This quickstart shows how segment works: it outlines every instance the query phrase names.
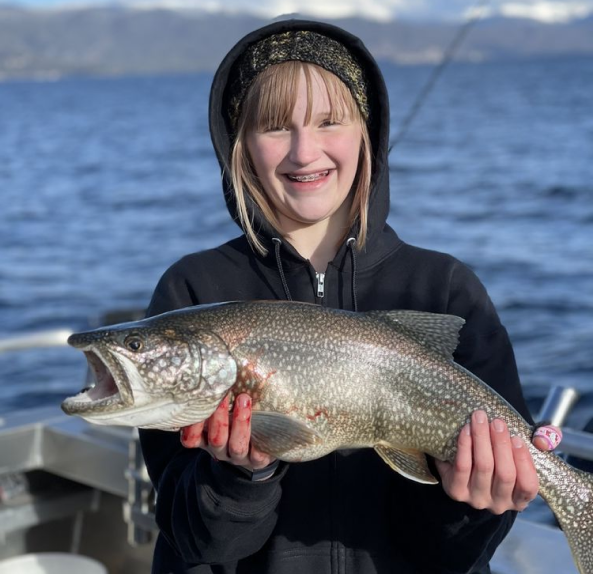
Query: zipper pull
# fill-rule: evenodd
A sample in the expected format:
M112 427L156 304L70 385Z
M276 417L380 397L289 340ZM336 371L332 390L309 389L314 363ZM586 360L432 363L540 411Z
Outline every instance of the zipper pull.
M325 285L325 273L316 273L317 283L317 296L318 298L322 298L324 297Z

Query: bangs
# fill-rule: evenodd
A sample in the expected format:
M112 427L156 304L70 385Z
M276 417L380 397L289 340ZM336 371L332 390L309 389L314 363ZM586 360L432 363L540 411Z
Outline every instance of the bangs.
M347 116L352 121L364 122L362 115L347 86L332 73L316 65L297 61L290 61L268 67L258 76L248 93L244 103L242 115L245 122L243 129L248 130L262 131L290 125L293 112L296 103L301 70L303 71L307 89L307 106L304 123L309 124L311 120L313 100L312 96L314 82L322 81L327 93L330 106L328 119L333 122L340 122Z

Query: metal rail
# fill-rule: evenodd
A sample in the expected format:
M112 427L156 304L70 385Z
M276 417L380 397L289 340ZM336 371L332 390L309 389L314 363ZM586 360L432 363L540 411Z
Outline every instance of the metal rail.
M31 349L52 347L67 346L67 340L69 336L73 334L73 331L68 329L57 329L51 330L27 333L16 336L7 337L0 339L0 353L15 351L29 350Z
M570 387L554 386L550 390L539 413L538 420L545 421L558 427L562 427L568 415L580 397L575 388Z

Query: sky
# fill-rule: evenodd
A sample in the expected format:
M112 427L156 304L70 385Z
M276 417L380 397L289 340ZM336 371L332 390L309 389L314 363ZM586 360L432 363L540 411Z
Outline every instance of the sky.
M174 8L197 8L211 11L252 12L267 18L285 14L296 13L328 18L354 16L361 16L378 20L387 20L401 18L458 19L468 15L477 5L484 15L501 15L509 17L522 17L531 18L546 22L559 22L593 15L593 0L382 0L256 0L176 0L0 0L11 5L30 7L62 7L115 4L144 8L160 6Z

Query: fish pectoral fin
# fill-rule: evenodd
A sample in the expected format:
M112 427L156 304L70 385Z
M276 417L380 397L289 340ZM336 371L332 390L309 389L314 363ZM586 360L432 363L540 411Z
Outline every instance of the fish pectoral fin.
M433 475L428 466L426 455L420 451L414 450L401 449L390 446L382 445L376 445L374 448L381 458L394 470L406 478L425 484L438 484L438 480Z
M321 436L303 422L293 417L278 413L263 411L253 411L251 425L251 437L253 445L263 452L274 455L279 456L292 450L319 444L321 440Z

